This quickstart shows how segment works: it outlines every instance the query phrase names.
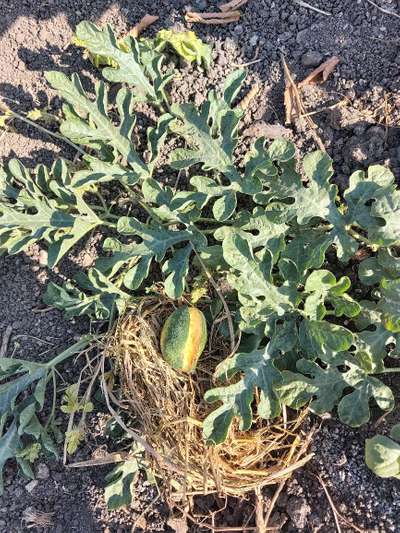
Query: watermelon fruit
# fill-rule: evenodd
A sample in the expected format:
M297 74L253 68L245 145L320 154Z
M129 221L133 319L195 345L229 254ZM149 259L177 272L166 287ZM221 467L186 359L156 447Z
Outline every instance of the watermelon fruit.
M161 350L164 359L175 369L190 373L195 370L198 360L205 347L207 339L207 326L205 318L202 312L196 308L185 305L175 310L167 319L162 329L160 342Z

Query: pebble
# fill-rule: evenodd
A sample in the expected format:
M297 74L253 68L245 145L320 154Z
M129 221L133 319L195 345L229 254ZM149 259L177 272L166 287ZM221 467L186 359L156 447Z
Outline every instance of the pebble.
M302 63L305 67L315 67L319 65L322 61L323 57L322 54L316 51L310 51L303 54L303 55L301 59Z
M32 493L37 486L38 485L38 481L36 480L32 480L26 485L25 486L25 490L26 488L27 492Z
M41 250L39 253L38 261L40 266L44 267L47 266L48 260L48 254L46 250Z
M250 38L249 42L250 46L255 47L257 45L258 41L258 36L256 35L254 35Z
M39 463L37 467L36 473L36 477L39 479L44 480L48 479L50 475L50 471L48 467L45 463Z
M197 10L204 11L207 7L207 0L195 0L194 4Z

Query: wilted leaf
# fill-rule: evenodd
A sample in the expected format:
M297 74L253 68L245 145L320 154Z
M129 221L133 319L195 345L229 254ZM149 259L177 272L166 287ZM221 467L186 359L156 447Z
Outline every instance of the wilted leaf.
M211 50L211 46L206 44L192 31L181 31L167 30L163 29L157 33L156 41L158 46L162 48L166 45L170 45L175 51L175 52L189 63L195 62L199 65L203 64L206 68L210 67L212 59Z

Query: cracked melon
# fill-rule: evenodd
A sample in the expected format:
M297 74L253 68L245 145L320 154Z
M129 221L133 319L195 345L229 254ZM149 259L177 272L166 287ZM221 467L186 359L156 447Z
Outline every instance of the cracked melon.
M202 312L195 307L183 306L174 311L167 319L162 329L160 342L161 350L164 359L175 369L187 372L194 372L199 358L205 347L207 339L207 327L205 318Z

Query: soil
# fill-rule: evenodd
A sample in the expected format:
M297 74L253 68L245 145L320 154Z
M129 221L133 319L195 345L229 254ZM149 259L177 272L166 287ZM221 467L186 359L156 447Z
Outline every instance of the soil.
M173 87L176 98L200 101L207 87L220 84L234 66L250 62L247 89L255 82L262 83L262 89L247 111L246 126L258 120L284 125L282 54L297 79L302 79L324 59L337 55L341 62L325 85L308 87L304 95L305 109L319 112L313 116L323 143L335 162L337 184L343 186L353 170L378 162L388 164L400 179L400 16L384 14L365 0L312 0L310 4L331 14L327 15L300 6L294 1L249 0L239 22L220 27L196 25L195 29L202 38L213 45L214 65L206 77L198 68L185 67L182 77ZM182 27L184 10L214 10L217 1L193 0L191 7L184 1L116 0L112 3L105 0L1 0L0 37L0 95L16 110L27 111L34 107L59 107L59 100L46 84L43 71L55 69L68 73L79 71L89 84L95 73L93 68L70 43L73 29L80 20L89 19L101 24L109 22L123 34L147 12L161 16L149 33L163 27ZM324 422L312 446L316 457L288 483L275 508L273 523L281 525L283 531L335 531L335 522L325 493L316 475L321 476L332 499L341 515L368 532L399 532L400 500L400 483L377 478L364 466L364 438L375 431L372 425L361 431L354 431L339 424L333 419ZM11 462L5 469L5 492L0 501L0 532L31 531L27 510L52 513L52 526L35 530L61 533L128 532L135 526L138 531L173 531L166 504L157 499L155 489L142 481L129 511L107 512L103 498L105 468L87 469L65 469L59 461L37 464L37 480L32 483L22 477ZM87 267L95 254L96 236L79 253L69 258L58 272L50 274L42 265L43 251L37 248L15 257L0 258L0 339L10 325L12 329L8 355L37 359L48 358L89 327L85 320L67 321L55 310L43 312L40 295L50 276L61 276L78 266ZM15 156L31 168L40 162L50 164L58 155L74 158L70 148L16 121L11 130L1 133L0 156L4 163ZM251 502L231 502L219 516L218 525L242 527L253 508ZM87 445L74 459L81 460L106 444L101 436L102 417L91 417ZM309 129L297 122L289 128L299 150L302 154L315 147ZM381 7L400 14L397 0L375 0ZM391 423L382 421L378 430L384 432ZM268 489L264 495L267 504L273 494ZM348 524L342 523L342 531L352 530ZM398 412L391 416L391 420L400 418ZM75 370L72 366L69 371L73 380Z

